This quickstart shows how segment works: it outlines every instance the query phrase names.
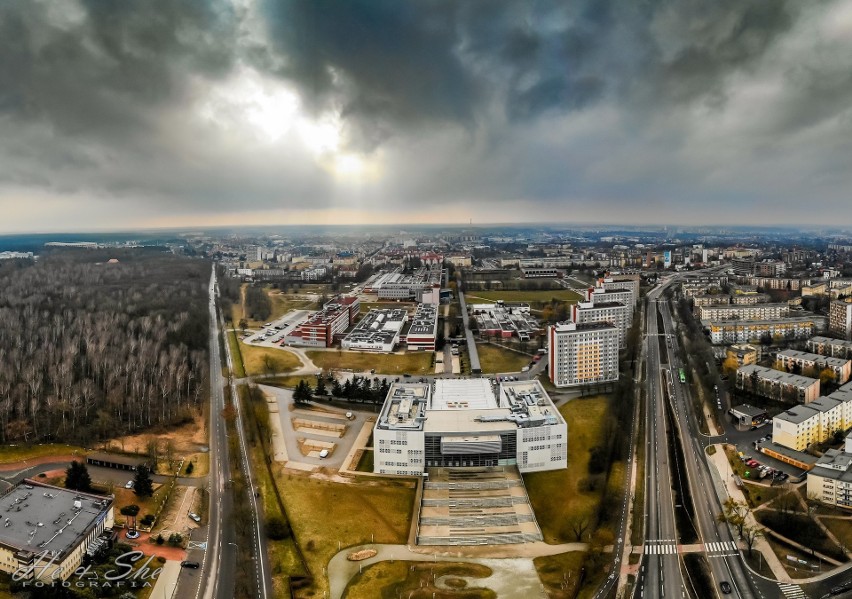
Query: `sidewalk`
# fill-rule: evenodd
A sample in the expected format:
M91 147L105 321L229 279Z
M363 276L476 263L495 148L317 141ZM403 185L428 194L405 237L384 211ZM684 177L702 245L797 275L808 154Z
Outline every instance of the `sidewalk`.
M148 599L172 599L176 588L181 569L180 565L180 561L171 560L167 560L162 567L162 570L155 583L151 593Z
M738 502L747 503L744 495L734 481L734 477L728 475L731 469L722 444L713 445L716 449L715 453L707 458L716 470L711 470L716 486L717 493L724 502L725 497L719 493L719 486L724 484L724 490L727 494ZM764 561L771 570L778 582L792 584L803 584L803 579L794 579L789 576L779 559L764 537L760 536L754 541L754 550L762 552ZM748 526L759 526L750 510L745 521Z

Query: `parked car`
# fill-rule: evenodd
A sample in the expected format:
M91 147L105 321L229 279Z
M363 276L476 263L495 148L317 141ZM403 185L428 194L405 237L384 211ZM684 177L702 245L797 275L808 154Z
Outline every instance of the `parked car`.
M198 514L190 512L188 515L189 518L198 524L201 520L201 518Z
M135 485L135 484L134 480L129 480L125 485L125 489L133 489Z
M184 568L188 568L197 569L200 567L200 563L193 561L182 561L180 565Z
M327 458L329 454L329 450L327 449L323 449L319 454L319 458L323 459Z

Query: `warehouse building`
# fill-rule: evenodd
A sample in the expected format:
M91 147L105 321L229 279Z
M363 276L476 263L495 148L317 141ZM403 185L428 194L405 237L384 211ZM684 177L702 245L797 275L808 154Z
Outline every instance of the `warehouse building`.
M5 492L0 498L0 517L3 521L0 531L0 570L7 573L23 573L23 579L65 580L80 566L88 549L103 534L110 533L114 523L113 498L83 493L26 479Z

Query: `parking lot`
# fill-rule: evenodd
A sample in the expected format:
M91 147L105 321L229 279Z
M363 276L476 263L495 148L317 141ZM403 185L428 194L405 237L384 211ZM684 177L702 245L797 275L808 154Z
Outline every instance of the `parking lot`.
M291 332L310 312L309 310L292 310L283 316L275 320L266 323L262 329L251 333L243 337L243 341L250 344L269 347L277 347L281 345L285 336Z

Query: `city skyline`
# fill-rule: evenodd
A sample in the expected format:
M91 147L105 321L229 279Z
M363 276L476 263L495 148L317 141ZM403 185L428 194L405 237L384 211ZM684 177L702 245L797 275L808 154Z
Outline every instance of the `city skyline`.
M616 3L490 3L487 12L474 4L370 2L212 2L201 5L12 2L0 7L0 48L10 59L0 73L0 201L3 233L276 224L468 224L541 222L712 225L817 225L852 221L848 156L852 154L852 83L844 56L852 55L852 3L840 1L811 5L723 2L701 8L689 4L627 6Z

